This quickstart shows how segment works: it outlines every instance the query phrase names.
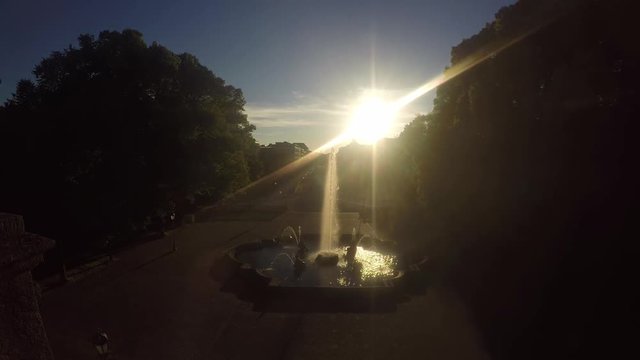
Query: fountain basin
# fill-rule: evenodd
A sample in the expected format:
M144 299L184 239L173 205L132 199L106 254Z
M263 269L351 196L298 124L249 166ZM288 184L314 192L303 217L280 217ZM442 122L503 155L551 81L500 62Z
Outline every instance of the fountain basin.
M388 287L394 281L403 275L403 271L398 266L398 256L390 251L379 251L358 247L354 261L347 261L347 246L339 246L329 251L318 249L319 236L313 242L308 235L304 242L306 249L304 254L300 253L298 245L288 244L275 246L269 242L262 241L242 244L230 250L227 255L244 269L250 269L268 280L269 286L304 287L326 287L337 288L360 287ZM296 267L296 259L306 265L302 268Z
M320 235L307 234L301 238L305 251L300 251L300 241L259 241L243 243L229 250L212 268L212 277L222 284L221 290L234 293L240 299L253 302L255 311L293 312L368 312L393 311L398 302L408 299L407 295L424 293L427 283L426 258L412 260L398 254L394 242L383 242L367 249L357 246L356 256L350 262L346 256L348 247L353 244L345 236L331 252L337 255L337 263L331 266L318 265L315 260L320 252Z

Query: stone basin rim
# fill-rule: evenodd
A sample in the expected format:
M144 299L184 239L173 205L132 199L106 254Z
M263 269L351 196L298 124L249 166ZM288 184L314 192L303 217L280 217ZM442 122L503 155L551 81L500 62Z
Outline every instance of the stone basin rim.
M235 246L226 251L226 257L234 262L239 270L252 273L262 281L268 288L289 289L300 291L305 289L314 290L320 290L324 289L333 291L352 292L364 291L368 290L377 291L384 290L388 291L398 287L399 283L407 273L412 271L412 263L404 268L397 269L397 273L393 276L382 280L378 283L354 286L320 285L292 285L280 283L279 278L271 276L264 271L264 269L254 268L251 264L241 261L236 254L243 251L254 251L268 248L263 239L254 241L242 243Z

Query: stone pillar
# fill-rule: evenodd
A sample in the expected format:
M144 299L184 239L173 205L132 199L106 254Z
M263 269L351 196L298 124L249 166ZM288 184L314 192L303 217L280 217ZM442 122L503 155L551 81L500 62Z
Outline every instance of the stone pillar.
M22 216L4 213L0 213L0 360L20 360L24 359L49 360L53 358L41 317L38 304L39 293L30 271L43 260L43 253L52 248L56 243L52 240L38 235L25 232Z

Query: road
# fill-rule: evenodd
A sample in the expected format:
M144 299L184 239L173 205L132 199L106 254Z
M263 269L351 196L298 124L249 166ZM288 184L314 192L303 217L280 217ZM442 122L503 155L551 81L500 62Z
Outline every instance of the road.
M416 296L399 305L394 313L261 313L253 311L251 304L237 299L233 294L220 291L220 284L213 280L210 273L213 264L228 248L242 242L273 236L286 225L300 225L305 229L318 228L319 214L294 211L290 208L275 218L255 220L250 218L220 221L214 217L201 222L180 227L159 240L141 244L120 254L105 268L80 280L46 291L42 296L41 309L50 342L57 359L91 359L97 357L89 338L99 329L106 331L111 339L112 359L416 359L488 359L470 317L455 295L436 284L421 296ZM291 199L306 194L280 195L281 188L276 187L275 192L262 199L261 205L292 204ZM340 215L347 230L359 220L356 213ZM178 250L171 252L174 239Z

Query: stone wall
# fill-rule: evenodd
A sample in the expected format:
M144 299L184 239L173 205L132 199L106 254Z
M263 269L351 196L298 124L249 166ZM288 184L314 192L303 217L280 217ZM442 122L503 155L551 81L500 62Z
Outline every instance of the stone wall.
M30 271L43 260L43 253L54 246L54 241L38 235L25 232L23 218L19 215L0 213L0 360L49 360L53 358L41 317L38 304L39 292Z

